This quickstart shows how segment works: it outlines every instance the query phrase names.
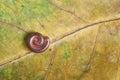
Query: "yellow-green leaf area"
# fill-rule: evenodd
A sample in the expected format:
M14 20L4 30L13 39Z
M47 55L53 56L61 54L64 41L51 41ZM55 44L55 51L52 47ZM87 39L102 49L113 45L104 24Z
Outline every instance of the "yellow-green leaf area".
M0 63L2 63L2 62L7 60L19 54L23 54L28 51L25 50L27 50L25 46L24 37L25 33L20 31L13 27L9 26L5 24L0 24L0 33L1 31L0 38Z
M60 0L1 0L0 3L0 80L120 80L120 66L119 68L120 60L119 58L120 54L120 1L118 0ZM49 48L45 52L36 54L37 53L32 52L27 48L25 40L27 35L30 32L38 32L44 35L49 37L51 43Z

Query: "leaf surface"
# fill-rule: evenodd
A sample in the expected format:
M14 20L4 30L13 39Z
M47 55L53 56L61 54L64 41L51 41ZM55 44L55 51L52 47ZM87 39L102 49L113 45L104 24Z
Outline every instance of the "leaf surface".
M37 0L1 0L0 3L0 68L0 80L58 80L119 80L120 70L119 68L120 62L119 58L120 54L120 8L119 10L120 4L120 0L114 0L111 1L107 0L77 0ZM36 54L28 49L25 42L26 35L30 32L39 32L50 37L51 45L49 49L41 54Z

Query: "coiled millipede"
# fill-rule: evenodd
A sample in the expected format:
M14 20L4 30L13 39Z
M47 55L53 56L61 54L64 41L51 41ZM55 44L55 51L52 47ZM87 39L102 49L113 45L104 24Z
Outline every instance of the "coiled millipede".
M44 36L41 34L37 32L33 32L29 34L27 38L27 45L30 50L37 53L40 53L46 50L46 48L47 50L50 44L50 42L49 37L45 36Z

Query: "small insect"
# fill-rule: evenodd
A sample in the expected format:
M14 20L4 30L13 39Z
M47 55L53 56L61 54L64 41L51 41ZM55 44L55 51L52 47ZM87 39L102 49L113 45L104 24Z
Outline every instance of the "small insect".
M27 45L30 50L37 53L40 53L48 49L48 48L50 44L50 42L49 37L45 36L44 36L41 34L37 32L33 32L29 34L26 41L27 41Z

